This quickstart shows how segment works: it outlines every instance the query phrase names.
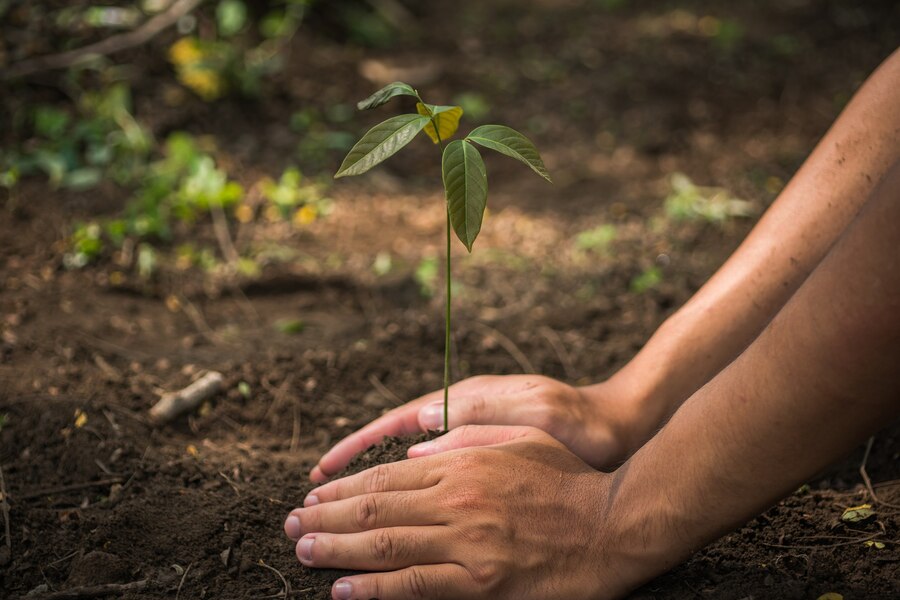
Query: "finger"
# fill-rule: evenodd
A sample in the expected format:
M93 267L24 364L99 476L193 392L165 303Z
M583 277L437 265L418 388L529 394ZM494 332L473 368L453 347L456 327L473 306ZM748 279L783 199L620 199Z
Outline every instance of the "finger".
M399 436L408 435L420 432L417 416L420 405L432 399L427 396L419 400L408 403L385 414L342 440L321 457L317 465L310 474L311 481L322 483L346 467L353 457L380 442L385 436Z
M368 600L375 597L381 600L419 600L426 599L437 600L467 598L476 597L476 591L467 570L463 566L456 564L437 564L416 566L385 573L371 573L342 578L335 582L332 589L332 600Z
M549 436L534 427L523 426L467 425L452 430L446 434L432 440L415 445L409 448L408 455L411 459L418 458L458 449L480 446L489 446L526 438L541 438Z
M442 471L431 459L405 460L376 466L359 473L331 481L310 491L304 502L304 507L311 507L319 504L372 493L422 490L436 485L442 478Z
M296 540L304 535L317 532L340 533L352 533L388 527L426 525L436 524L433 495L422 491L395 492L368 494L293 510L287 518L285 530L289 537Z
M378 571L388 571L420 564L440 563L446 560L449 548L447 543L441 543L440 533L446 533L446 528L441 526L426 527L395 527L363 532L344 534L316 533L301 537L296 546L297 559L304 565L310 567Z
M390 411L339 442L321 458L310 474L311 480L317 483L323 483L346 467L353 457L380 442L385 436L397 436L410 435L438 427L422 427L419 423L418 412L424 406L443 399L443 391L439 390L428 394ZM459 394L464 394L485 384L485 378L476 377L465 380L450 387L449 392L454 398ZM443 426L442 415L439 426Z
M475 424L482 425L526 425L540 422L543 417L544 406L539 403L523 403L522 393L486 393L481 390L470 390L468 393L451 398L448 408L449 429L453 429L465 425ZM444 429L444 404L442 397L421 407L418 414L418 425L422 431Z

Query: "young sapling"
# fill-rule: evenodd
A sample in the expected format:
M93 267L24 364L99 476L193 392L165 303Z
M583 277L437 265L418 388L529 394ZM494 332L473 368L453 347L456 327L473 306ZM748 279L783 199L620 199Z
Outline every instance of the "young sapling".
M445 274L446 285L444 367L443 387L444 393L444 430L448 430L448 400L450 380L451 274L451 228L470 253L481 229L488 193L486 168L476 144L523 162L538 175L550 182L550 177L536 148L528 138L511 128L503 125L484 125L476 128L463 138L445 143L456 134L463 111L460 106L427 105L414 87L402 82L393 82L357 104L360 110L372 109L382 105L397 96L410 96L416 98L417 114L404 114L390 118L369 130L351 149L336 174L335 178L362 174L391 156L411 141L422 129L441 150L442 176L446 201L446 251Z

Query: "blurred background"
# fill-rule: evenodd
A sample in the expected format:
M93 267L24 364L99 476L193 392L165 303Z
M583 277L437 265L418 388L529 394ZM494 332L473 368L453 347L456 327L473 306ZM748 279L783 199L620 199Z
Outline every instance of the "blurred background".
M524 260L551 270L566 261L593 269L615 245L645 255L626 283L641 289L659 284L672 264L670 231L691 222L714 225L713 245L772 200L864 78L897 43L900 17L895 3L796 0L747 4L694 1L563 0L426 3L397 0L139 1L98 6L87 2L30 2L0 1L0 69L3 73L0 186L6 217L40 211L42 230L51 226L64 269L86 269L105 284L155 289L174 274L196 273L212 289L259 277L268 270L353 272L377 277L406 270L427 281L441 238L438 157L424 137L361 181L334 184L330 178L345 153L369 125L412 106L402 98L372 114L357 113L354 103L389 81L404 80L418 88L428 102L463 106L463 133L480 124L499 121L524 131L542 152L556 185L517 177L517 166L495 156L489 160L492 188L487 234L471 261Z

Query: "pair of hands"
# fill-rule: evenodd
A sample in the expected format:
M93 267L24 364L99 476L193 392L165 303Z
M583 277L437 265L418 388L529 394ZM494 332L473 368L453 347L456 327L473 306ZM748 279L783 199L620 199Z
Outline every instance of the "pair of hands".
M493 425L534 427L551 435L584 461L597 468L608 467L624 460L634 448L636 439L643 441L642 433L650 427L641 427L636 387L617 378L589 387L577 388L547 377L531 375L494 376L484 375L466 379L450 387L449 425L451 430L463 425ZM439 390L390 411L341 441L322 457L309 476L314 482L321 483L342 470L355 455L378 443L386 436L402 436L443 429L443 391Z
M409 460L376 467L362 473L326 483L328 477L340 471L354 455L389 435L404 435L443 427L442 391L436 392L389 412L339 443L320 460L310 477L322 485L309 493L302 508L292 511L285 523L285 533L296 542L297 558L306 566L373 571L337 580L332 591L334 599L495 598L593 598L619 595L631 586L623 569L611 567L609 528L603 526L611 511L611 476L594 469L623 460L629 451L626 433L634 428L633 406L627 397L613 397L613 386L578 389L548 378L535 376L481 376L462 381L451 388L450 433L409 449Z

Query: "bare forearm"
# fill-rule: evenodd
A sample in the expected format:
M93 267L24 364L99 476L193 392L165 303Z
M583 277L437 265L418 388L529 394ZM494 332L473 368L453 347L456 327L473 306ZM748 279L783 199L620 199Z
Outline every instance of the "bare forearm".
M643 576L672 567L672 557L681 558L762 510L900 413L900 378L895 367L900 361L900 268L896 241L900 238L900 166L896 168L801 288L744 353L683 405L664 429L618 471L613 506L642 507L634 517L619 518L625 537L646 542L631 559L646 566Z
M812 271L857 213L890 166L900 158L900 52L896 52L869 78L802 167L736 252L685 306L670 318L621 374L629 380L649 380L645 410L661 420L673 412L678 405L734 359L754 339Z

